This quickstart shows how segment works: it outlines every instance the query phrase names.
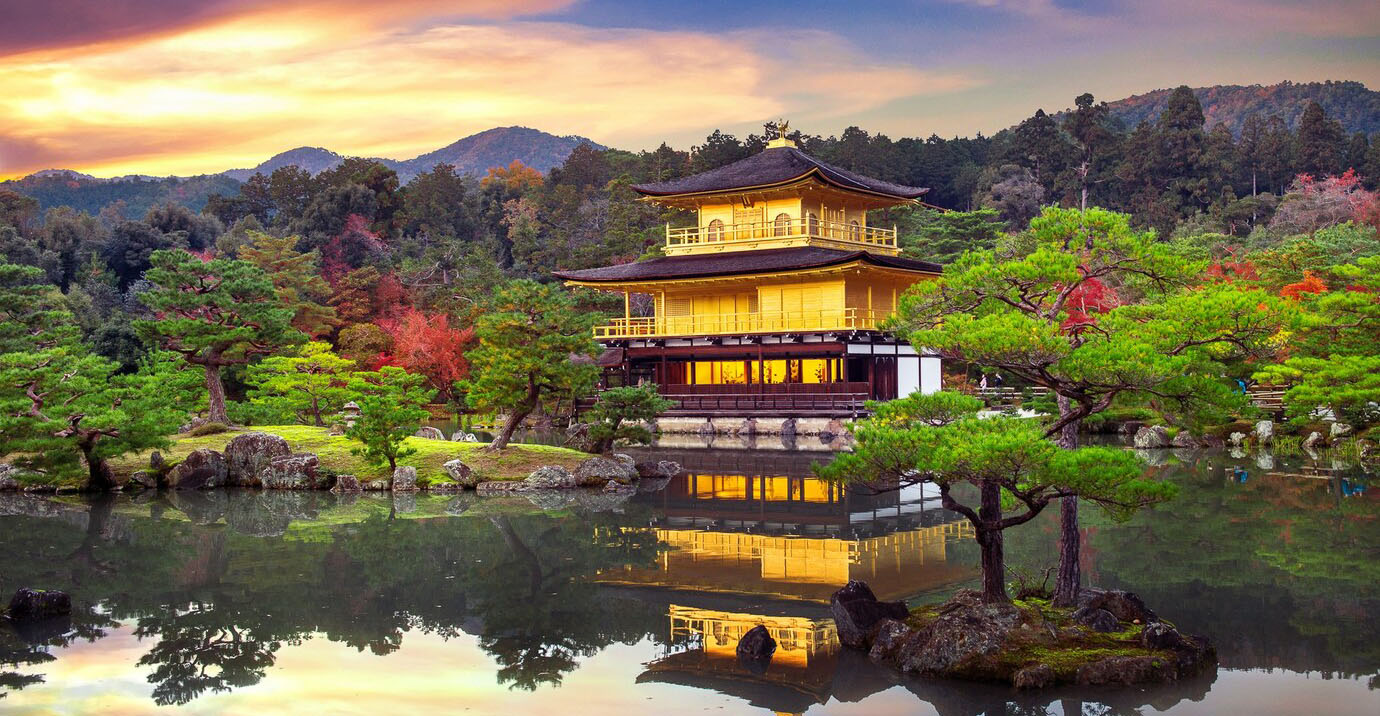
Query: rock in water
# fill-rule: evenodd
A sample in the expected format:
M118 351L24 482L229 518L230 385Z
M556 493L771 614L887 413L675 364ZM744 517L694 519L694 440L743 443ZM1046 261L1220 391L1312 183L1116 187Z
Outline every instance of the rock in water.
M463 488L472 489L476 487L479 481L479 476L467 465L459 459L455 459L444 463L443 467L449 477L458 485Z
M319 460L315 454L302 453L272 458L268 468L261 476L262 487L270 489L305 490L324 489L328 487L328 480L319 470Z
M362 491L363 486L358 478L353 475L339 475L336 480L335 484L330 491L337 493L358 492Z
M525 489L564 489L576 487L575 477L565 468L558 466L544 466L532 471L522 484Z
M440 429L430 426L423 426L414 433L414 437L436 440L446 440L445 435Z
M1270 445L1274 436L1274 423L1270 420L1263 420L1256 423L1254 431L1257 442L1261 445Z
M1166 429L1162 426L1145 426L1138 430L1133 439L1133 446L1138 449L1149 449L1169 447L1171 443Z
M393 492L412 491L417 490L417 472L415 467L409 466L398 466L395 470L393 476L392 488Z
M167 481L169 486L178 489L208 489L226 486L228 472L226 461L221 453L205 448L201 448L194 451L169 471Z
M885 619L905 620L910 612L903 602L879 602L866 583L851 579L846 585L831 596L830 606L840 640L845 645L853 648L866 649L876 627Z
M13 596L9 605L8 615L12 620L19 621L41 620L70 615L72 608L70 596L64 592L56 590L43 590L27 588L19 588Z
M1228 437L1229 444L1235 447L1243 445L1247 436L1243 433L1239 432L1232 432Z
M636 480L638 475L636 468L630 468L624 463L614 459L596 456L585 460L577 466L573 474L576 485L584 487L595 487L602 486L609 481L615 481L621 483L630 483Z
M1333 422L1329 429L1329 437L1334 440L1349 435L1352 431L1352 427L1348 424L1337 422Z
M1012 685L1019 689L1038 689L1052 684L1055 680L1055 672L1049 664L1037 664L1022 668L1012 676Z
M684 470L678 462L666 460L659 461L648 461L637 463L635 468L640 479L669 479L678 475Z
M906 644L900 653L900 666L905 671L928 676L949 675L950 669L994 655L1004 647L1008 635L1020 620L1020 611L1010 604L986 604L980 593L973 590L961 590L945 604L936 619L917 637Z
M736 654L741 664L755 673L760 673L764 672L772 657L777 647L777 643L764 625L759 624L746 632L739 641L736 648Z
M262 485L263 473L269 469L274 458L291 456L291 448L285 439L279 436L259 431L238 434L226 444L225 451L229 484L236 486L257 487Z
M1316 449L1323 441L1323 437L1321 433L1317 431L1312 431L1303 442L1301 446L1305 449Z
M1171 446L1178 448L1196 448L1201 447L1201 442L1186 430L1181 430L1171 439Z

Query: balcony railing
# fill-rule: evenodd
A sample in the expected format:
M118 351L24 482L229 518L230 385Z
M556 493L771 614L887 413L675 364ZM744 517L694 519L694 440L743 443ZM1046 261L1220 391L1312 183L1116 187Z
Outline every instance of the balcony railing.
M897 248L896 230L808 218L796 218L788 220L732 224L712 224L704 226L674 228L667 226L667 249L722 244L728 245L749 242L763 243L778 239L816 238L873 247Z
M594 327L596 339L636 338L674 336L693 336L855 330L875 330L889 312L854 308L832 308L807 311L784 311L729 314L620 318L607 325Z

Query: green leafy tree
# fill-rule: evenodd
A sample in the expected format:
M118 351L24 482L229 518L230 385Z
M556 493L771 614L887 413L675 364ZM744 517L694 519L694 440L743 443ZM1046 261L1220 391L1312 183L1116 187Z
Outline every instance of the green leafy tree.
M1380 423L1380 350L1380 255L1357 258L1355 263L1331 267L1329 274L1340 282L1337 289L1318 294L1300 293L1299 300L1304 309L1302 325L1289 342L1293 356L1256 374L1256 379L1266 383L1291 386L1284 395L1289 414L1301 417L1310 415L1320 408L1329 409L1338 419L1363 424Z
M293 328L314 337L329 333L338 323L334 307L325 304L332 290L318 272L318 257L316 252L299 252L294 248L301 239L296 236L275 237L262 232L251 231L247 233L252 243L239 249L238 257L254 265L269 277L282 304L294 310L291 322Z
M1153 398L1163 413L1178 410L1201 419L1241 405L1223 378L1226 360L1272 353L1283 321L1281 301L1260 291L1246 291L1229 284L1213 284L1197 290L1183 291L1203 270L1202 264L1186 261L1150 233L1131 230L1128 216L1107 211L1046 209L1019 242L1000 250L970 252L949 267L940 279L919 283L904 295L892 326L916 345L937 351L946 359L986 366L1052 391L1060 412L1046 432L1066 448L1076 448L1080 421L1111 406L1119 396ZM1071 496L1061 504L1063 543L1056 599L1071 603L1079 590L1077 498Z
M118 376L119 364L91 352L82 344L72 315L59 307L55 289L42 285L39 270L0 263L0 442L14 464L44 476L45 480L53 483L84 475L87 489L110 489L117 486L106 460L124 453L168 444L164 436L174 430L179 416L169 406L157 382L142 375Z
M294 309L281 307L272 283L262 270L245 261L220 259L204 261L183 251L156 251L150 258L152 267L145 276L155 287L141 296L141 300L157 314L158 318L134 322L141 334L157 342L162 348L180 353L186 362L203 368L208 396L208 420L228 423L221 369L227 366L247 364L256 356L267 355L299 341L302 337L290 324Z
M476 324L475 331L479 346L467 354L472 378L461 382L460 387L471 407L488 412L505 413L507 417L503 427L488 449L497 451L505 448L516 429L526 417L538 408L543 397L552 395L575 396L589 392L595 380L597 368L593 365L574 362L572 356L592 356L599 350L590 332L599 315L580 311L571 296L557 287L519 279L499 289L485 307Z
M391 472L396 469L398 459L415 453L415 449L404 447L405 439L414 433L429 414L423 407L431 392L423 387L426 378L393 366L386 366L373 374L361 374L354 388L362 393L358 400L360 414L355 423L346 430L345 436L361 443L360 447L352 449L352 453L375 465L387 464Z
M291 414L298 422L324 427L323 415L335 415L353 395L349 385L355 370L355 362L332 352L330 344L323 342L310 342L303 345L295 355L273 356L249 366L245 382L254 387L250 394L251 402L275 414Z
M656 384L646 384L639 386L614 388L601 392L595 405L585 414L585 418L590 424L589 435L591 442L591 452L598 453L607 452L617 440L624 440L634 443L649 443L653 437L651 431L644 425L675 404L659 395Z
M827 478L895 489L928 481L938 486L943 508L959 513L972 523L981 554L983 594L987 602L1007 602L1003 531L1035 519L1052 501L1075 496L1094 502L1121 516L1128 516L1138 508L1173 496L1174 485L1142 479L1143 467L1134 453L1104 446L1064 450L1044 435L1041 427L1029 420L1009 417L978 418L981 401L961 394L941 392L872 405L873 416L854 424L855 447L851 453L842 453L820 471ZM972 484L979 493L978 505L965 504L953 490L960 482Z
M946 212L928 208L894 211L899 235L899 241L907 257L947 264L967 251L993 249L1006 228L995 209L982 209L970 212L952 211Z

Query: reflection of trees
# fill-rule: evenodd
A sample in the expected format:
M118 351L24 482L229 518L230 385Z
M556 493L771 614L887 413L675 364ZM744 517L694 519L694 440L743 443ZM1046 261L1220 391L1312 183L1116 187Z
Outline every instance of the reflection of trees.
M1230 667L1285 668L1349 676L1374 673L1380 666L1380 623L1372 617L1380 607L1380 506L1372 497L1340 498L1336 480L1300 477L1301 461L1279 459L1273 473L1260 470L1254 461L1213 456L1191 464L1172 464L1157 471L1182 485L1177 499L1119 525L1095 516L1086 523L1094 563L1088 567L1098 585L1133 589L1182 628L1212 637L1225 665ZM1051 543L1052 533L1038 526L1017 535L1013 550L1035 563ZM1237 466L1250 474L1244 485L1231 479Z
M265 670L274 664L274 654L281 644L276 641L258 641L253 630L229 622L224 614L206 604L194 603L186 609L166 610L161 614L140 619L134 634L140 638L153 637L158 640L139 661L138 665L155 667L147 680L155 685L152 698L159 705L185 705L206 691L220 692L255 684L263 678Z

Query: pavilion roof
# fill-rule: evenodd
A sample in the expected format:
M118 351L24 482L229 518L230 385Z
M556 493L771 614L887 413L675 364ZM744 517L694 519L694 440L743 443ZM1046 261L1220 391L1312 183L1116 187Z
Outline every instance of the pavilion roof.
M792 146L769 148L746 158L712 170L674 180L636 185L631 188L646 196L659 197L687 194L717 193L745 189L767 188L792 183L813 175L826 183L847 191L860 191L901 200L915 200L930 189L902 185L867 177L823 162Z
M768 273L831 267L857 261L880 267L939 274L943 269L939 264L894 256L888 256L866 252L806 246L797 247L675 256L597 268L554 272L555 277L571 281L616 283L634 281L716 277L744 274Z

